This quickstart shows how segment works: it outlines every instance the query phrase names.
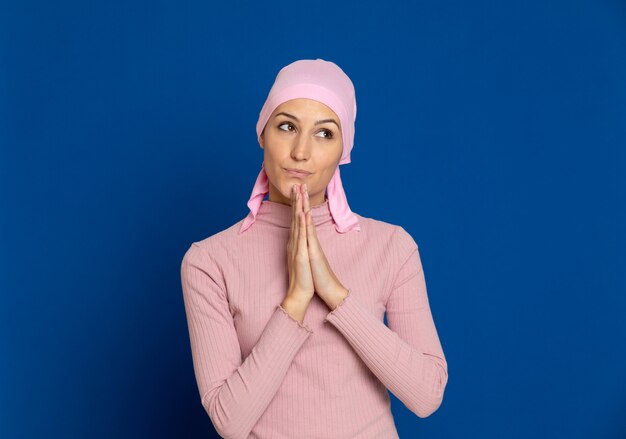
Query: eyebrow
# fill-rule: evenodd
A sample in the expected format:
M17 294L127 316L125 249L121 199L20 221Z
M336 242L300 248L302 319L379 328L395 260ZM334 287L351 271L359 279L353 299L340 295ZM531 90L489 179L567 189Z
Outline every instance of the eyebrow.
M336 128L340 128L337 122L333 119L322 119L324 120L319 120L314 123L314 125L317 125L325 123L333 123L338 126ZM284 112L280 112L275 115L275 117L282 115L292 118L297 121L300 122L300 120L295 116Z

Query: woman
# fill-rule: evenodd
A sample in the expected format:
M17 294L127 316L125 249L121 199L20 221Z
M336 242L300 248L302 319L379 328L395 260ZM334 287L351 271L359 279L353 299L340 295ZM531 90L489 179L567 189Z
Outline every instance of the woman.
M297 61L281 69L261 111L256 130L265 157L248 203L249 214L231 227L191 245L182 260L181 277L195 372L201 401L217 432L225 438L398 438L390 407L389 390L419 417L427 417L440 407L448 377L446 362L430 310L424 276L416 242L402 227L360 216L349 209L339 174L339 165L350 163L357 106L352 81L336 64L321 59Z

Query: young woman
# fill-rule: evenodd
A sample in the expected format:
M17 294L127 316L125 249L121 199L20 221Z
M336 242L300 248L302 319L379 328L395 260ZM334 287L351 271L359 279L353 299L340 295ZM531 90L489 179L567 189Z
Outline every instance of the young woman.
M196 379L202 404L218 433L225 438L398 438L387 388L414 413L424 419L440 407L448 378L448 369L429 306L425 280L417 244L402 227L358 215L350 210L340 179L339 165L349 163L353 145L356 104L353 82L335 63L320 59L295 61L279 71L260 114L256 130L265 157L248 203L249 215L225 230L191 244L182 261L181 278Z

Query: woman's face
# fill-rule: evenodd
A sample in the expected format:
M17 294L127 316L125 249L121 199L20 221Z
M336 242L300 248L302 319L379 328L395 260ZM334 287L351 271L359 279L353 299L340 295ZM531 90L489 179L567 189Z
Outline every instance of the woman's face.
M261 147L264 151L264 166L269 182L269 200L291 205L290 192L293 185L306 183L311 207L325 202L325 191L341 158L343 147L339 117L328 106L312 99L299 98L284 102L274 110L258 140ZM299 176L288 173L287 168L303 170L311 173L305 176Z

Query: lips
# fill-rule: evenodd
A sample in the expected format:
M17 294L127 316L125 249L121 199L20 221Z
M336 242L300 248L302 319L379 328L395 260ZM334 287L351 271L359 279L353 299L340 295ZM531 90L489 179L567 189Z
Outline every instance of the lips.
M306 171L300 170L293 168L285 168L285 171L290 175L301 178L306 177L312 173Z

